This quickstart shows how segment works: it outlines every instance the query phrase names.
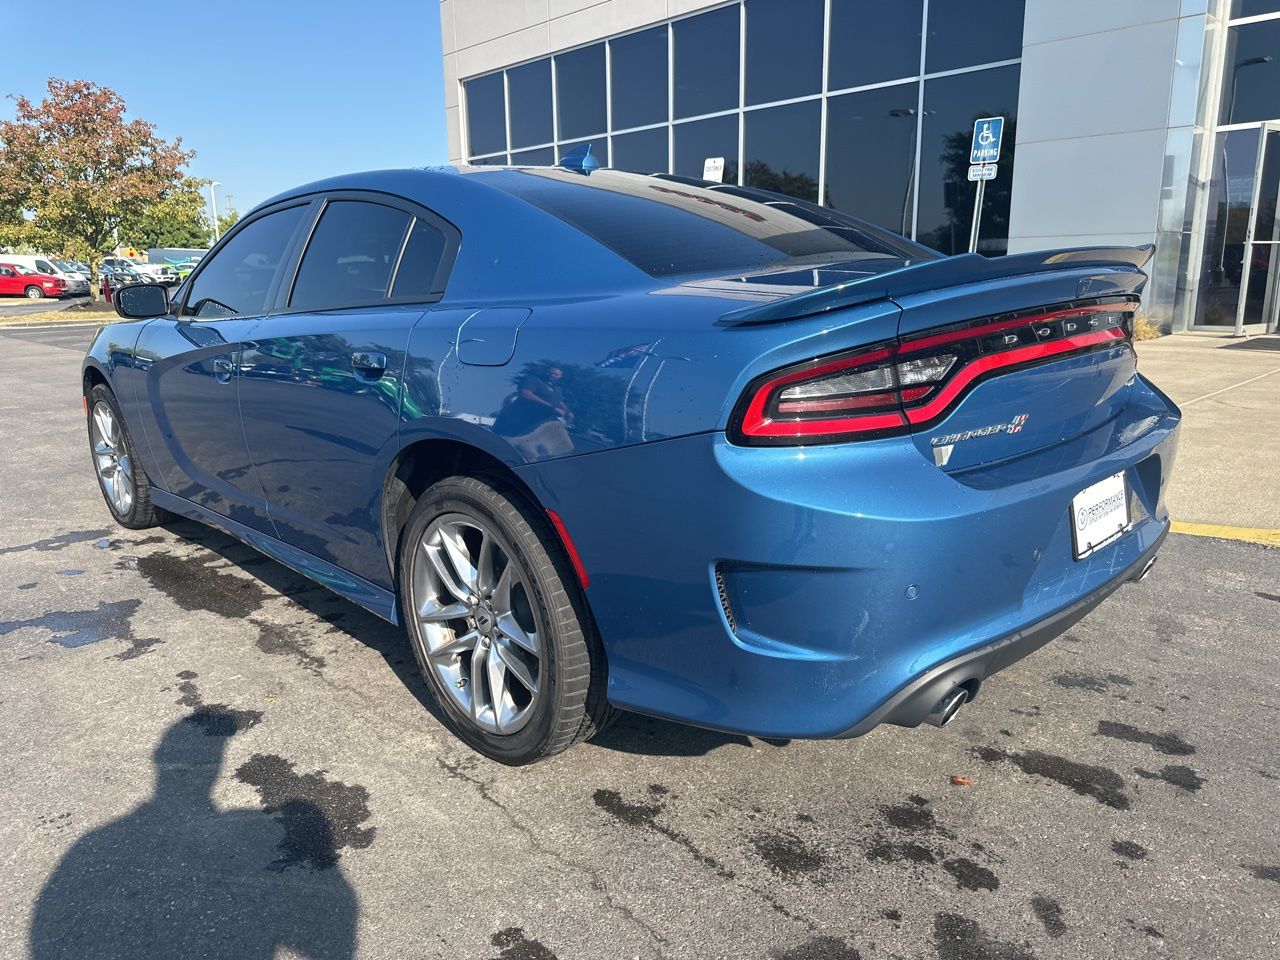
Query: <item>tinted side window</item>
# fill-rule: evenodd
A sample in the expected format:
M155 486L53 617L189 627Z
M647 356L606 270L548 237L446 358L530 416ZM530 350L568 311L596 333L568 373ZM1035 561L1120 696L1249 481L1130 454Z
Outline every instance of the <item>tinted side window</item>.
M267 310L267 298L275 273L307 206L301 205L269 214L252 222L236 233L196 276L183 310L183 315L206 319L260 315Z
M446 244L444 235L429 223L419 220L414 226L396 272L392 296L398 298L427 298L435 292L434 285Z
M379 204L355 201L334 201L327 205L306 249L289 302L290 308L320 310L374 304L385 298L393 267L410 220L409 213Z

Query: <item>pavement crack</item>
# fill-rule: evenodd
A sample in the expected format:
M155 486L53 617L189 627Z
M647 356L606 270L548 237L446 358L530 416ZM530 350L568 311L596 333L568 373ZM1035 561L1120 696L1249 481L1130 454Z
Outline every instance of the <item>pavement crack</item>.
M470 773L464 766L463 760L452 762L437 756L436 761L449 777L471 785L482 800L500 812L507 821L527 842L533 850L548 857L569 870L586 875L592 889L603 896L607 906L641 930L654 942L657 955L661 958L667 957L661 946L670 943L656 929L615 898L601 872L593 867L570 859L562 853L548 846L501 801L493 795L488 782Z

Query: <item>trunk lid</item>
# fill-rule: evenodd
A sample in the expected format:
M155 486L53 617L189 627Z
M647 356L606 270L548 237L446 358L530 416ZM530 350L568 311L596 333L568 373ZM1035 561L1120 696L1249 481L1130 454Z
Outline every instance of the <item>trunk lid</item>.
M1145 276L1130 270L1085 270L1003 279L908 295L895 300L903 308L899 325L900 357L956 355L955 371L940 391L919 405L906 407L914 441L923 456L948 473L957 474L976 466L998 462L1071 441L1118 416L1126 404L1137 363L1131 344L1132 318Z

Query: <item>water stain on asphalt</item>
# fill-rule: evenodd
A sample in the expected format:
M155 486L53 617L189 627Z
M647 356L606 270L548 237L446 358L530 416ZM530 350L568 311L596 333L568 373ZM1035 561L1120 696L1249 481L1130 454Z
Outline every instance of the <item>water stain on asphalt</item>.
M292 626L280 624L274 624L255 619L251 621L258 629L256 645L259 650L269 655L289 657L295 660L300 666L318 675L326 665L325 657L310 652L310 643L303 632Z
M268 591L257 580L229 572L216 566L223 559L216 554L206 552L184 555L163 551L136 558L136 568L152 587L162 592L185 611L206 610L228 619L245 619L260 609L269 598Z
M35 582L30 582L18 585L17 590L27 590L35 588L38 584Z
M0 547L0 555L31 551L40 552L54 552L75 544L101 538L112 532L108 529L99 529L67 533L21 545Z
M913 794L905 804L880 806L879 811L881 816L888 825L896 829L908 832L923 832L937 829L936 817L929 805L929 800Z
M734 871L699 849L688 837L658 821L657 817L666 806L662 803L631 803L625 800L618 791L602 788L595 791L593 795L594 803L618 822L633 828L652 830L683 847L694 859L711 869L723 879L734 879Z
M1032 898L1031 903L1033 911L1044 927L1049 936L1055 939L1059 938L1067 932L1063 909L1057 901L1047 896L1037 895Z
M1165 755L1180 756L1188 756L1196 753L1196 747L1173 732L1155 733L1141 730L1131 725L1115 721L1098 721L1097 735L1129 742L1149 745L1156 751Z
M961 857L947 860L943 862L942 866L956 881L959 888L973 891L980 890L995 891L999 886L999 880L992 871L979 865L970 859Z
M819 883L826 883L822 873L830 866L830 858L823 852L815 848L800 837L785 831L775 831L767 833L761 832L751 838L751 842L757 853L773 872L786 879L805 877Z
M28 627L38 627L50 632L49 642L71 648L83 646L111 639L132 639L131 619L142 603L137 598L110 602L100 600L95 610L72 611L68 610L51 611L37 617L24 620L0 621L0 636Z
M180 681L178 688L181 695L176 703L194 711L186 721L201 728L207 736L229 737L257 725L264 716L262 711L233 708L221 703L206 704L194 681L197 675L194 671L184 670L177 674Z
M889 908L881 911L880 916L885 919L895 922L900 922L903 916L900 910Z
M1280 602L1280 595L1277 595L1264 592L1256 592L1255 595L1260 598L1278 602Z
M1158 773L1136 768L1134 772L1145 779L1158 779L1187 792L1197 792L1206 781L1191 768L1184 765L1166 765Z
M266 812L274 815L286 833L278 846L281 853L272 869L284 870L292 866L307 866L318 871L335 866L343 849L363 849L372 845L377 827L361 825L370 819L368 790L360 785L328 780L322 771L305 774L296 773L292 762L274 754L255 754L235 771L236 779L256 789Z
M1101 677L1080 673L1064 673L1054 677L1053 681L1056 685L1066 688L1083 689L1098 693L1108 693L1113 686L1131 687L1134 683L1130 678L1114 673ZM1120 694L1119 699L1128 699Z
M978 922L960 915L949 913L935 914L933 934L935 947L939 960L1035 960L1034 955L1022 948L994 938L984 933Z
M538 941L527 937L521 927L507 927L493 934L490 939L492 945L499 948L501 952L492 960L557 960L556 954Z
M844 940L833 936L816 936L790 949L771 952L770 956L771 960L862 960L862 955Z
M1111 847L1112 851L1121 856L1134 861L1144 859L1148 856L1148 850L1141 845L1133 841L1127 840L1117 840L1112 842Z
M972 753L980 759L991 764L1011 762L1025 773L1056 782L1083 796L1090 796L1102 804L1121 810L1130 810L1131 801L1124 788L1124 780L1118 773L1106 767L1083 764L1037 750L1030 750L1023 753L1009 752L990 747L975 747Z
M1258 865L1253 865L1241 864L1257 879L1280 883L1280 866Z

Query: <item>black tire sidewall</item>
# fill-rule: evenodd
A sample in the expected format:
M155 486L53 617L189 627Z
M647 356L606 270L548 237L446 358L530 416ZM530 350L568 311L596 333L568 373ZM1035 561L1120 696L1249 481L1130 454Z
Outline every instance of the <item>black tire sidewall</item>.
M548 579L536 553L552 558L513 496L483 481L452 478L433 485L419 500L406 523L400 545L399 578L402 617L424 680L452 732L474 749L504 764L521 765L543 757L553 737L559 716L567 708L560 673L566 623L559 622L548 599L564 586ZM413 564L419 561L417 546L430 523L437 517L451 512L474 516L499 536L512 561L517 563L532 591L542 649L542 687L532 715L522 729L511 735L492 734L476 728L441 684L424 655L424 643L412 602ZM499 510L503 503L521 517L518 530ZM553 570L550 575L559 581L559 573Z
M139 528L152 525L144 516L149 507L149 489L145 488L146 481L132 439L113 393L108 387L98 384L93 387L89 395L89 408L87 422L88 441L97 486L110 513L117 523L128 528ZM129 511L125 514L119 513L112 502L97 472L94 451L92 418L94 409L99 402L105 402L111 409L130 460L133 495Z

